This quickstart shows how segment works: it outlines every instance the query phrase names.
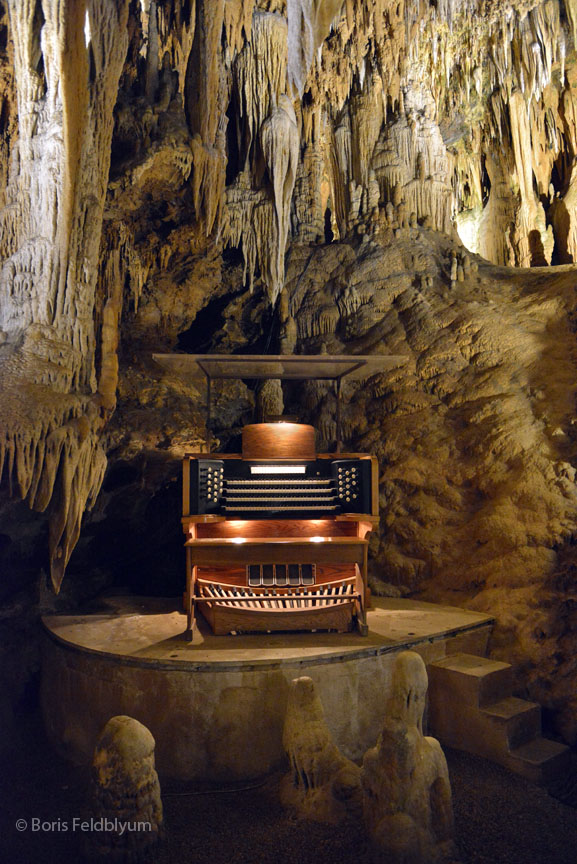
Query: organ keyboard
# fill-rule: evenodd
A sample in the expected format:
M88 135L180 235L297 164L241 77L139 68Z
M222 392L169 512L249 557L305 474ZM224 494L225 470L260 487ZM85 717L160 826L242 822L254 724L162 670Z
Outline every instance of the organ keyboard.
M227 516L242 515L253 518L268 518L280 512L286 519L293 515L306 518L322 515L334 515L339 512L371 512L371 460L335 458L331 460L321 459L306 463L302 461L263 464L252 460L199 458L190 462L188 486L190 490L190 509L200 513L221 513Z
M183 527L187 537L187 584L185 598L188 615L187 632L191 639L197 610L201 613L217 636L233 632L271 632L287 630L349 630L356 624L361 633L366 633L367 567L367 536L378 519L376 461L367 455L317 455L314 450L314 431L311 427L286 423L253 425L243 429L243 455L186 455L183 464Z

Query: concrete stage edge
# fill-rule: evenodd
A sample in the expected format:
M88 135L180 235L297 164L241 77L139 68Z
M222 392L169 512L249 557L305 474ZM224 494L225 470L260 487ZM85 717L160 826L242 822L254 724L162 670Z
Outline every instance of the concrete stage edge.
M282 732L289 683L298 676L310 676L316 684L334 740L346 755L357 761L378 738L396 654L409 648L418 652L427 663L460 651L485 655L494 618L471 611L408 600L374 598L374 609L368 612L369 635L325 633L266 634L214 637L202 623L192 643L184 642L185 616L177 610L175 601L154 598L112 597L102 600L97 610L85 615L46 616L42 680L42 709L49 740L62 755L78 763L90 763L98 734L112 715L127 714L146 724L156 739L156 766L163 776L184 780L229 782L259 777L280 767L283 763Z

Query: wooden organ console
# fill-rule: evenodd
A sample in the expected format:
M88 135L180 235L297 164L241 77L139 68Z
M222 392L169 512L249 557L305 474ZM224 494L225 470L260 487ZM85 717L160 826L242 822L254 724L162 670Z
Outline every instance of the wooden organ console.
M376 459L367 455L351 454L316 455L313 428L302 424L282 422L249 425L243 429L242 455L208 454L187 455L183 461L183 529L186 535L186 585L187 635L191 639L197 613L202 614L215 634L310 630L335 630L341 632L357 627L361 634L366 635L367 573L367 536L378 520L378 484Z
M196 389L204 377L206 388L206 453L186 455L183 461L183 527L186 537L186 587L187 635L191 640L197 612L203 616L216 634L309 630L348 630L356 626L363 635L367 633L367 536L378 521L378 480L376 459L366 454L341 454L341 394L343 381L359 381L394 370L409 361L406 355L285 355L153 354L157 364ZM336 454L316 454L313 427L289 422L254 424L243 427L242 455L211 454L211 397L213 382L227 379L334 382L336 393Z

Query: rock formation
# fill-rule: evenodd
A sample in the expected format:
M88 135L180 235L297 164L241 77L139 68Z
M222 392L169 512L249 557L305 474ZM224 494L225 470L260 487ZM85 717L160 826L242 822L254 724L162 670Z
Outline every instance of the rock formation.
M268 282L272 290L272 301L275 301L284 284L284 256L289 228L290 208L297 170L299 150L299 136L294 109L288 96L283 95L269 117L264 122L260 131L260 137L267 168L273 182L276 217L276 241L273 245L277 247L277 254L269 264L272 270Z
M365 824L374 844L379 851L379 859L395 864L431 864L452 859L454 830L450 782L445 757L437 740L423 735L422 724L428 684L424 662L418 654L408 651L399 654L394 667L391 693L386 707L382 730L376 746L365 754L362 771L363 805Z
M93 781L93 819L98 820L108 820L108 824L115 827L92 832L92 851L108 860L127 862L140 861L150 852L158 841L162 830L163 814L159 783L154 764L155 741L148 729L133 718L126 716L117 716L108 721L99 738L95 750L92 769Z
M283 744L290 763L290 771L283 779L280 792L283 805L296 813L302 818L331 823L361 817L360 768L342 755L334 743L324 717L323 709L312 679L303 677L293 680L291 684L283 733Z
M102 481L106 460L100 440L104 414L113 407L116 386L114 338L107 334L99 347L105 369L101 395L95 361L98 340L96 322L103 318L95 303L101 226L109 170L114 104L127 46L127 1L45 2L41 9L36 2L13 0L8 5L13 43L14 79L18 110L18 132L11 149L4 208L1 213L0 329L5 333L0 378L4 401L0 421L0 466L33 508L42 511L52 504L50 523L50 556L53 585L58 589L67 563L79 535L83 512L94 500ZM100 302L108 303L107 328L119 298L105 297Z
M142 592L162 584L179 594L178 461L184 449L201 447L203 391L156 370L149 355L164 350L406 353L410 361L399 369L347 390L342 420L349 448L374 451L380 459L381 529L371 540L372 570L397 590L489 611L499 618L494 651L517 665L531 697L545 703L568 740L577 737L577 646L573 626L576 514L574 275L569 268L577 251L576 4L554 0L488 4L477 0L418 3L348 0L141 0L12 0L0 6L0 462L2 466L0 564L7 607L23 611L10 636L25 643L39 605L52 603L42 589L46 569L58 589L67 563L73 600L119 580ZM214 392L215 435L230 450L256 399L251 382L226 382ZM286 387L287 411L315 423L326 446L334 441L335 400L330 386ZM6 686L17 701L37 662L31 648ZM20 498L47 517L24 515Z

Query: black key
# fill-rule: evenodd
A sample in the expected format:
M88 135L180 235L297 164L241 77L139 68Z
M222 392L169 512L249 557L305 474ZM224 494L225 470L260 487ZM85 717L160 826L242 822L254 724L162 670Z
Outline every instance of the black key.
M315 580L314 575L314 565L310 564L301 564L302 584L305 585L313 585Z
M287 566L283 564L276 564L275 567L276 586L287 586Z

